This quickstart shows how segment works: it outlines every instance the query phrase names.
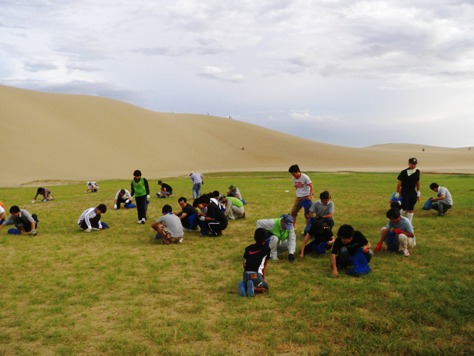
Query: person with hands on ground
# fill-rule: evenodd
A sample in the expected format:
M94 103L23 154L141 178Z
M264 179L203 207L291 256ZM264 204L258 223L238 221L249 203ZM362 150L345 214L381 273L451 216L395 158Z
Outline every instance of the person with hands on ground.
M256 226L258 228L264 228L267 232L267 243L271 250L270 258L275 261L278 260L278 252L288 251L288 260L292 263L295 259L294 255L296 247L296 237L294 229L294 224L293 217L288 214L283 214L280 218L272 219L262 219L257 221Z
M416 246L416 238L414 233L414 229L409 219L400 215L400 210L396 208L391 208L387 211L386 216L388 219L386 226L381 229L381 237L376 247L375 252L381 251L383 246L383 242L386 243L388 251L398 251L406 257L410 256L409 250Z

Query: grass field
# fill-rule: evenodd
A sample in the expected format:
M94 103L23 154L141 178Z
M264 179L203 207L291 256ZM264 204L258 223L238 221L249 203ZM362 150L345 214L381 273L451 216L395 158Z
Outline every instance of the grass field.
M328 256L299 258L291 265L283 255L278 262L270 261L268 269L269 294L243 299L235 291L241 277L243 249L252 242L256 220L275 217L288 212L295 197L289 173L224 173L205 176L204 192L215 190L225 192L230 184L238 185L246 202L246 220L232 221L220 238L200 238L197 233L186 233L183 244L166 246L154 244L150 223L161 214L162 204L169 203L178 211L177 197L191 195L191 181L185 177L163 180L174 187L174 196L166 200L153 197L159 188L155 179L149 179L152 193L147 225L137 225L136 210L113 210L113 197L119 188L129 188L129 181L103 181L99 193L85 193L85 181L50 187L57 200L46 203L31 203L37 187L0 188L0 199L8 208L15 204L38 215L40 221L37 237L6 235L6 229L0 231L0 258L3 264L0 279L0 354L89 354L355 354L473 354L474 324L474 238L474 175L422 175L422 201L433 195L428 186L433 181L451 190L455 206L446 217L439 218L434 211L425 212L418 203L413 222L418 243L409 258L385 252L376 255L371 261L372 273L358 278L342 275L336 278L331 275ZM380 228L385 225L389 197L396 187L396 174L321 173L309 172L317 196L321 190L330 190L336 208L334 229L347 222L364 234L374 246L378 240ZM75 224L82 210L105 202L109 209L102 219L112 227L107 230L84 233ZM297 223L297 252L301 243L302 216Z

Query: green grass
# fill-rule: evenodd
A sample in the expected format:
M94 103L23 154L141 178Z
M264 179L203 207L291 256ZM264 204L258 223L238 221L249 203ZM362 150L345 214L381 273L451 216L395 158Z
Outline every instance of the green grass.
M240 188L246 201L246 220L231 221L222 238L200 238L197 233L186 233L184 244L167 246L152 244L151 221L160 215L162 204L169 203L178 211L177 197L191 195L191 182L184 178L172 178L165 180L175 188L173 198L166 200L155 199L156 180L149 179L153 194L149 208L147 225L137 225L136 210L112 210L113 198L117 189L129 187L129 181L101 181L99 194L85 193L85 183L50 186L56 198L54 202L30 204L37 187L0 188L0 199L9 207L14 204L39 215L38 237L8 236L4 228L0 233L0 257L2 264L0 279L0 354L235 354L470 354L474 352L473 227L474 175L422 175L422 201L433 195L428 186L434 180L451 191L455 206L445 218L438 218L434 211L426 212L417 205L414 222L418 244L409 258L382 252L373 258L369 275L358 278L342 275L337 278L331 276L328 257L306 257L291 264L284 257L278 262L270 262L268 270L269 293L252 299L239 297L235 291L242 272L243 249L252 242L256 219L277 217L290 210L294 197L290 174L281 173L222 173L205 176L204 191L225 190L232 183ZM396 174L335 174L310 172L316 193L328 189L336 206L335 229L343 223L351 224L365 235L373 245L378 241L380 228L385 225L389 197L396 187ZM75 223L82 210L105 202L110 209L103 218L112 228L100 232L82 233ZM296 228L302 231L301 215ZM302 241L298 232L298 249Z

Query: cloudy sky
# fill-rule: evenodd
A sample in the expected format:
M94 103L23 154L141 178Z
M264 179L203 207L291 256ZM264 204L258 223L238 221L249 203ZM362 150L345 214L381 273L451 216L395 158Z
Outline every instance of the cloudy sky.
M381 1L325 0L6 0L0 0L0 84L42 91L96 95L117 99L156 111L207 114L229 117L322 142L358 147L382 143L404 142L453 147L474 146L474 0L403 0Z

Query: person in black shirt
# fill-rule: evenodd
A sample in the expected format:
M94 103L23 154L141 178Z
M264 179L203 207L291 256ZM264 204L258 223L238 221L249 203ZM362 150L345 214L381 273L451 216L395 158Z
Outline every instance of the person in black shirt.
M179 204L182 209L183 210L175 214L180 218L182 226L186 229L191 230L196 230L197 226L197 210L191 205L187 203L187 199L185 197L181 197L177 200Z
M313 220L310 226L309 230L305 235L301 248L299 256L303 258L305 254L309 253L314 252L318 254L323 255L331 248L334 241L334 236L330 226L322 220ZM314 239L308 245L307 243L310 237Z
M196 200L197 205L206 209L206 214L199 217L199 224L201 228L201 236L211 236L216 237L222 235L222 231L226 229L228 224L227 219L221 209L211 200L209 195L204 195Z
M350 225L345 224L340 227L337 233L337 238L334 243L331 254L331 268L333 276L338 276L338 270L342 270L352 266L351 257L355 256L358 250L362 250L368 265L373 255L370 244L363 234L358 231L354 231L354 228Z
M238 283L238 294L241 296L246 296L253 297L257 293L265 293L269 288L266 278L266 273L267 263L270 258L270 247L266 244L267 236L267 231L263 228L258 228L255 230L254 237L255 243L246 247L243 257L243 265L244 269L243 276L243 280Z
M173 190L171 186L163 182L161 181L163 180L159 180L157 184L161 186L160 192L155 195L159 198L166 198L172 195L172 192Z
M415 204L420 201L420 171L416 168L417 164L417 159L413 157L408 160L409 167L405 170L401 171L397 178L398 180L396 191L395 198L399 198L401 195L401 209L407 212L407 217L412 223L414 208Z

